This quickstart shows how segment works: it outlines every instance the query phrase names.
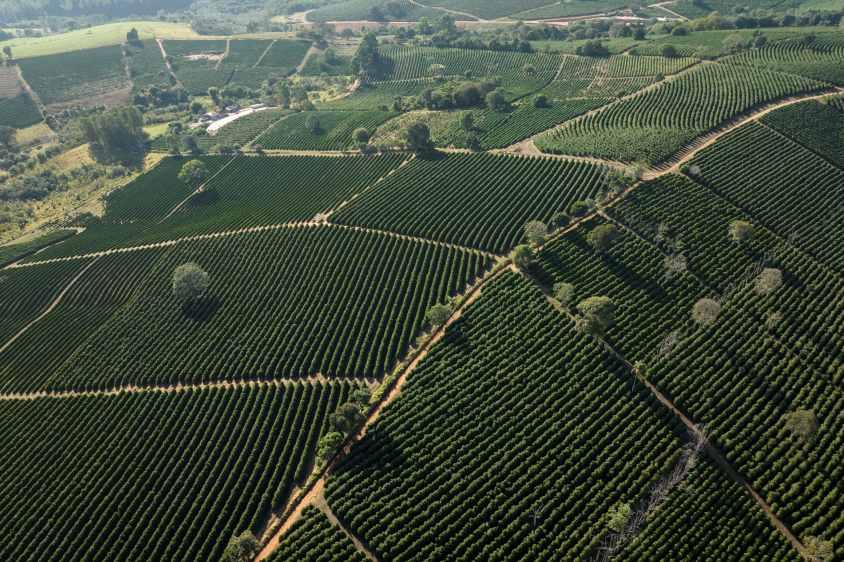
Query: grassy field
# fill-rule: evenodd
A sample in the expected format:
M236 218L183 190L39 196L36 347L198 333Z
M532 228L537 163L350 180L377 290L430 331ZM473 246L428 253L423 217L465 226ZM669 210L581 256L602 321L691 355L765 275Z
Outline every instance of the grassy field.
M133 28L138 29L141 39L163 38L168 39L191 39L200 37L187 24L151 21L128 21L108 24L49 36L11 39L0 42L0 49L10 46L16 59L51 55L70 51L117 45L126 41L126 33Z

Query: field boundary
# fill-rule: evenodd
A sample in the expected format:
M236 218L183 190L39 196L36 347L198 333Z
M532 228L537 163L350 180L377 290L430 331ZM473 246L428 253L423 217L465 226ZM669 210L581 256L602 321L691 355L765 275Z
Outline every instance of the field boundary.
M187 236L179 238L146 244L113 248L101 251L23 263L13 263L2 269L20 269L55 263L96 258L115 254L144 251L175 246L184 243L245 235L268 231L291 229L324 227L347 230L353 230L413 241L417 243L444 247L460 251L475 253L494 259L501 256L475 248L396 232L353 225L337 224L320 217L315 219L246 227L242 228Z
M43 399L69 399L95 397L104 397L133 394L158 393L165 394L227 388L244 388L260 386L286 386L305 383L320 384L348 383L353 384L362 383L372 387L378 385L378 380L364 377L326 377L318 373L304 377L295 378L253 379L241 379L237 380L190 384L177 383L169 385L127 385L100 390L77 390L41 391L18 393L8 393L0 394L0 401L29 401Z
M257 68L266 56L272 47L276 44L276 40L274 38L260 56L252 67L253 68Z

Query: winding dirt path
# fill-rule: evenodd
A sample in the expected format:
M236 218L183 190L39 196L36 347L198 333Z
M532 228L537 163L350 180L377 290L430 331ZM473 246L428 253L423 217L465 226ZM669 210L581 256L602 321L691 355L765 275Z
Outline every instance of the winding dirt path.
M399 397L408 377L428 355L433 346L443 338L447 329L461 318L463 314L481 295L483 287L492 280L508 270L509 259L501 259L496 267L479 280L465 293L465 297L446 322L434 331L426 341L410 358L405 367L399 369L383 398L371 410L361 430L349 439L338 453L322 470L319 477L297 497L293 498L284 514L275 521L275 528L267 528L262 535L264 541L263 548L254 561L259 562L272 554L283 536L301 517L305 507L318 505L319 498L324 496L325 482L327 478L357 442L364 438L368 430L378 419L386 407Z
M92 261L82 268L70 281L47 307L43 310L41 314L32 320L24 326L7 341L0 349L0 355L7 349L19 338L56 308L61 302L65 296L70 290L98 260L100 257L95 257Z

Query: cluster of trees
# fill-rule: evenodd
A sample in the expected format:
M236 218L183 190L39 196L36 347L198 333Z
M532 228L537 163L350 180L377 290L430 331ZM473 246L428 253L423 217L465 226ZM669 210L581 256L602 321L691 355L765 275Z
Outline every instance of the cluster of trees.
M415 40L418 44L443 48L448 47L471 49L483 49L505 51L532 52L533 49L527 36L521 31L516 32L501 29L479 32L457 27L455 18L449 14L443 14L433 19L425 17L421 18L415 28L401 28L396 31L396 37L399 42ZM536 40L551 38L541 34L535 34Z
M80 126L85 138L91 144L91 153L99 162L119 162L127 164L136 164L142 161L146 148L147 136L143 129L144 122L141 114L135 107L118 107L100 114L89 117L85 117L80 120Z
M498 90L499 80L488 80L474 83L470 81L457 83L451 82L446 83L436 88L428 88L422 91L414 105L428 109L437 110L444 110L458 108L467 108L480 106L486 102L489 95Z
M313 103L310 101L307 88L302 83L292 84L285 80L280 80L272 85L271 97L277 106L287 109L295 109L305 111L314 110Z
M378 50L378 42L376 34L371 32L364 36L351 62L351 68L354 73L374 79L379 78L385 74L387 70L388 61L382 58Z
M365 387L360 387L352 393L351 400L339 406L329 419L330 431L323 436L319 441L317 449L317 457L320 462L326 462L337 452L342 444L348 437L357 433L366 421L365 415L369 408L371 397L369 389Z

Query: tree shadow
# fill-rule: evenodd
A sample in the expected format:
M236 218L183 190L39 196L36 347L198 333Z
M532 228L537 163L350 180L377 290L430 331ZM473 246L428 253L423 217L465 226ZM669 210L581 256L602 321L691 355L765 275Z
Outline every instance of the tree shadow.
M188 201L188 206L193 208L197 207L213 205L220 200L220 196L217 190L213 189L201 191L193 195Z
M182 312L185 317L196 323L205 323L211 320L222 304L220 300L214 296L207 296L202 298L182 305Z

